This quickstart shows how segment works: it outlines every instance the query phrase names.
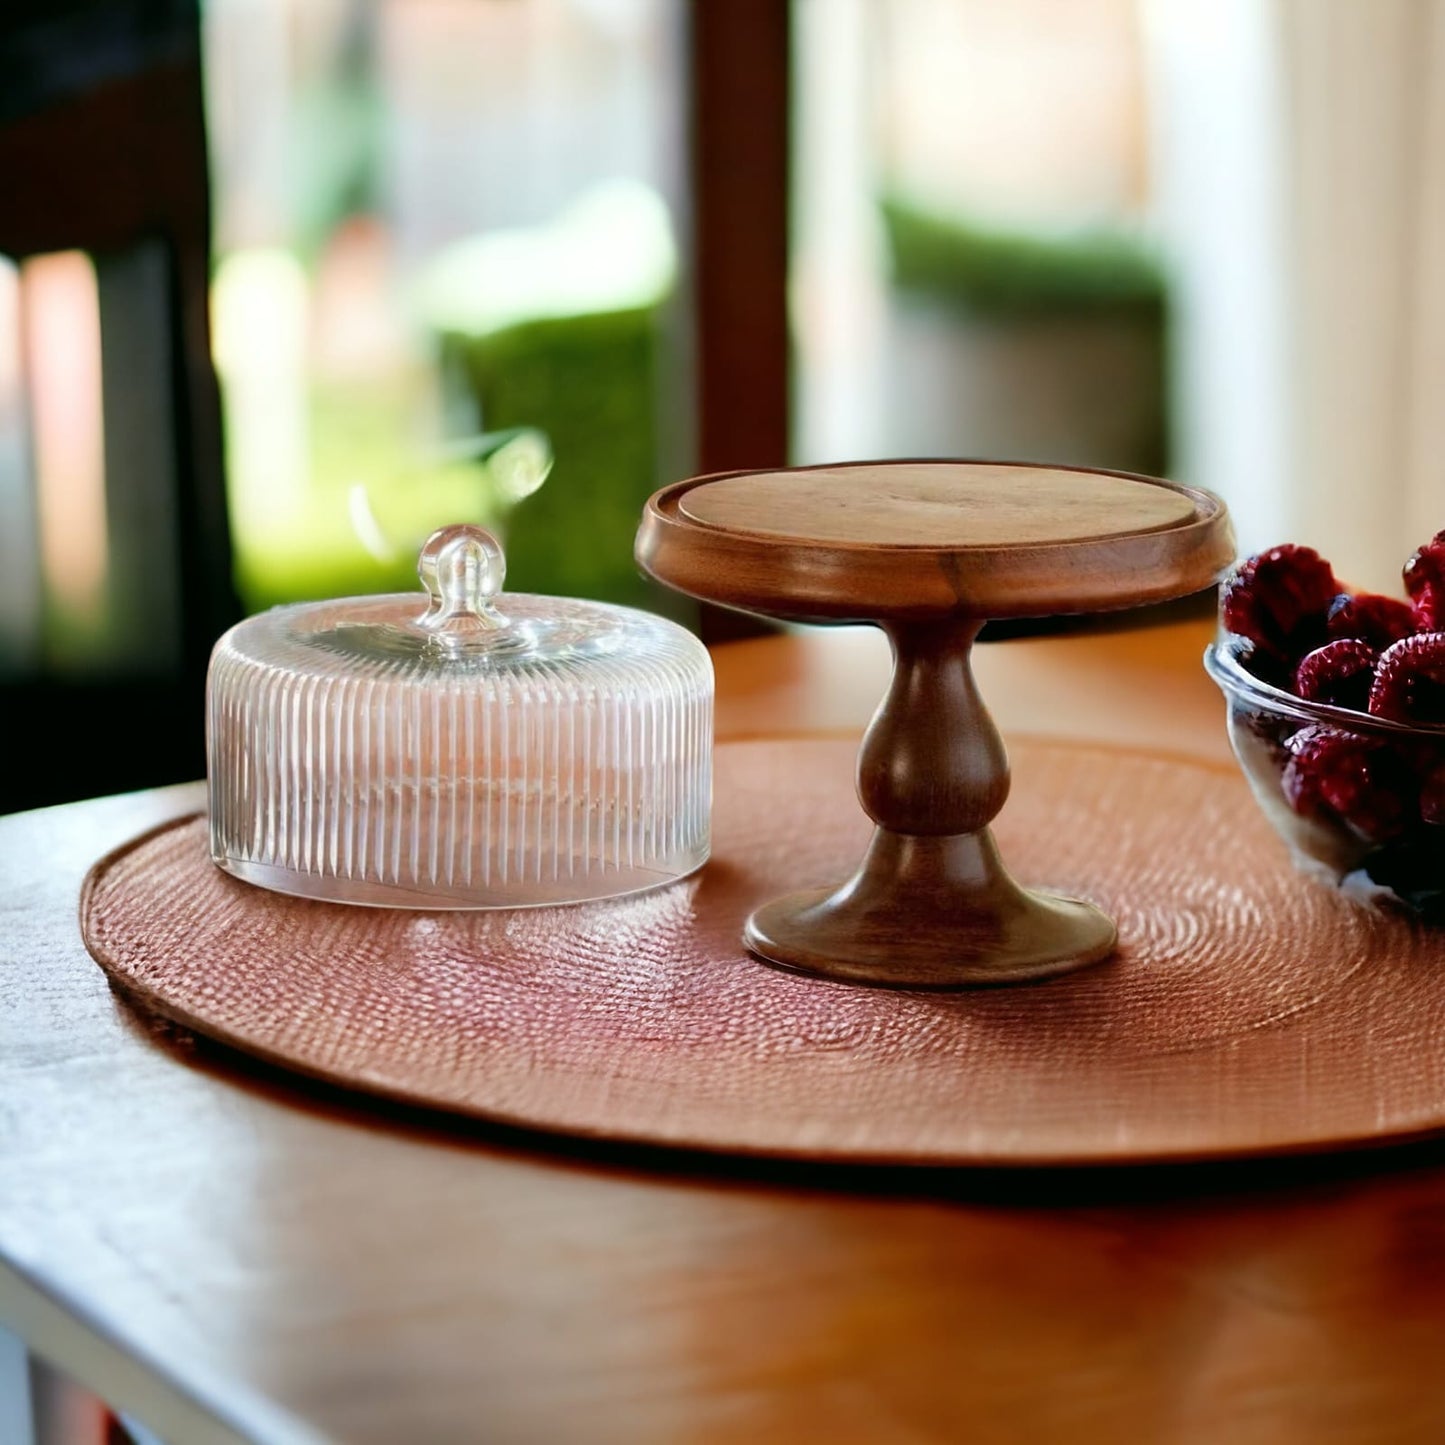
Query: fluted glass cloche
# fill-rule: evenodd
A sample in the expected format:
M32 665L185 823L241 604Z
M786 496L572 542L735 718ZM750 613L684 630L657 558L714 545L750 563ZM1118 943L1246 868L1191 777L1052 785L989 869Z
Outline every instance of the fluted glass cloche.
M561 904L634 892L683 876L705 862L709 845L713 679L709 656L695 637L672 622L631 608L501 591L505 560L496 539L482 528L458 524L435 533L420 553L419 572L427 593L355 598L278 608L237 624L216 643L209 674L207 732L211 854L219 866L240 879L275 890L338 902L437 909Z

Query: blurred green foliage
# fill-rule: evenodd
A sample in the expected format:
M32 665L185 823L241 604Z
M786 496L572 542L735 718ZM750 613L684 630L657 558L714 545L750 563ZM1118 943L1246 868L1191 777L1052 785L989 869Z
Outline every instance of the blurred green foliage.
M632 561L633 540L643 504L655 486L659 466L657 405L662 344L660 305L520 323L477 336L449 336L445 342L473 389L488 428L533 424L548 434L557 461L548 483L518 506L507 524L508 588L594 598L633 605L651 605L656 597Z
M307 486L284 518L257 535L236 531L236 582L247 611L300 600L418 589L416 558L421 544L434 528L462 520L495 527L504 509L485 462L470 458L426 458L409 447L414 406L411 390L394 378L378 383L312 384L308 394L311 464Z
M902 290L921 292L981 314L1009 315L1133 309L1163 315L1166 293L1164 274L1150 250L1139 239L1119 229L1091 228L1054 234L999 228L929 208L899 194L885 194L879 202L891 259L893 284Z

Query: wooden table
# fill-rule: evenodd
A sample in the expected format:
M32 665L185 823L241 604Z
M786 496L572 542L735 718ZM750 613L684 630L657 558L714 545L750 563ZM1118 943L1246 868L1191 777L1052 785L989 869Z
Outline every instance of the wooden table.
M148 1027L112 997L76 932L75 895L86 866L105 849L200 800L189 786L0 819L0 1317L38 1352L171 1441L566 1442L1414 1441L1445 1439L1445 1148L1263 1165L1096 1173L875 1173L723 1162L549 1144L346 1099ZM1191 623L1148 632L1016 642L980 650L979 674L1001 728L1223 754L1222 705L1198 667L1207 629ZM720 735L860 730L884 683L884 643L875 635L841 632L734 644L718 652Z

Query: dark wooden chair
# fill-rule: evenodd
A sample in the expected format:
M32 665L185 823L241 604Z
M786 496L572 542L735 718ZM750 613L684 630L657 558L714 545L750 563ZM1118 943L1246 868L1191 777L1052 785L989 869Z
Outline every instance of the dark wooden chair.
M16 261L54 251L84 250L95 260L101 316L109 604L127 613L125 645L89 673L54 667L41 645L19 660L0 656L0 717L16 764L0 773L0 812L197 775L202 771L202 680L211 644L240 612L232 585L216 379L210 362L207 299L210 217L197 0L12 0L0 14L0 253ZM788 9L770 0L690 8L689 74L694 208L691 263L696 311L698 470L775 465L786 461L788 355L786 330ZM710 609L703 628L710 641L759 629L751 620Z
M211 363L207 303L210 250L210 212L201 74L199 12L195 0L9 0L0 17L0 252L16 261L61 251L84 251L94 261L100 322L107 551L106 607L123 619L110 654L80 668L58 666L40 635L0 672L0 708L8 765L0 771L0 811L197 776L203 771L203 684L210 646L240 611L232 588L217 385ZM37 538L10 538L13 556ZM44 618L46 603L39 597L32 615Z

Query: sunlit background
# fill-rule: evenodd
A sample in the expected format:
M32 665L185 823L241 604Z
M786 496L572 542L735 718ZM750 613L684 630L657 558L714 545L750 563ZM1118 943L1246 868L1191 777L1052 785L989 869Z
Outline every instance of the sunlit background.
M203 13L214 205L213 339L223 395L237 580L249 607L306 596L408 585L418 544L435 525L459 519L508 525L511 585L640 600L629 548L637 507L660 475L686 466L675 225L683 179L676 6L655 0L321 0L210 0ZM511 518L511 506L545 474L545 447L559 459L547 491ZM496 466L496 435L537 430L519 468L515 441Z
M1431 34L1422 7L1325 0L791 0L791 461L933 454L1028 459L1168 473L1224 492L1248 549L1294 535L1329 548L1353 582L1388 587L1411 540L1445 522L1434 394L1442 351L1412 306L1442 309L1430 238L1445 240L1445 198L1428 161L1445 143L1445 114L1400 79ZM204 0L201 29L211 208L210 343L220 385L234 585L245 610L315 596L411 587L417 545L442 521L479 520L505 533L511 586L680 609L637 577L630 548L642 500L697 461L686 0ZM178 655L177 585L160 558L184 536L144 479L185 461L145 413L142 379L172 364L146 328L144 299L166 285L163 254L144 242L117 252L60 251L0 262L0 681L164 672Z
M675 0L207 0L202 13L213 206L212 346L222 389L235 580L248 609L318 595L408 586L416 546L434 524L463 517L506 527L512 584L646 602L629 555L638 506L653 487L689 469L692 407L686 281L678 264L688 216L682 4ZM1147 233L1146 123L1138 20L1132 0L802 0L795 6L793 311L796 343L794 460L906 453L1036 457L1158 471L1168 464L1163 338L1165 288ZM114 647L108 634L105 391L126 381L102 376L96 271L84 254L32 258L0 275L0 503L6 514L5 664L88 667Z

